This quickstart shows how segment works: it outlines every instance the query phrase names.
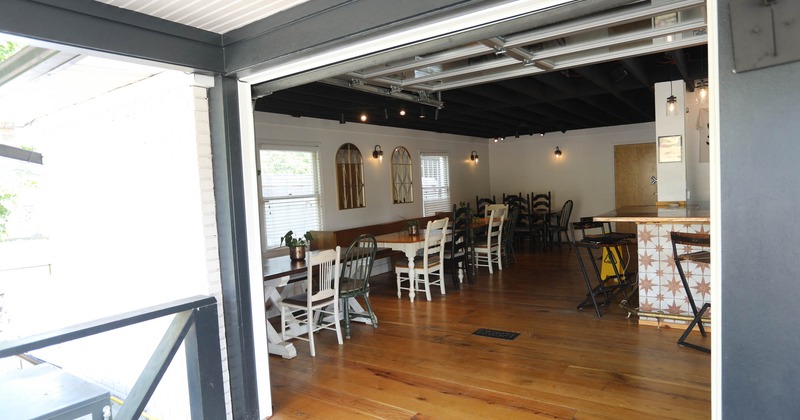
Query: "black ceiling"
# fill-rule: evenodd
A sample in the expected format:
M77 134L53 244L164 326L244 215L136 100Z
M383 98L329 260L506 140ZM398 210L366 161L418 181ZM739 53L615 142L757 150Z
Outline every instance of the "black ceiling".
M707 78L707 45L701 45L671 51L513 79L445 91L441 97L444 107L436 112L435 107L318 82L279 91L257 99L255 109L259 111L291 115L357 123L362 113L366 113L368 124L489 138L523 135L649 122L655 121L653 85L658 82L683 79L691 91L695 80ZM406 116L400 116L400 109L406 110Z

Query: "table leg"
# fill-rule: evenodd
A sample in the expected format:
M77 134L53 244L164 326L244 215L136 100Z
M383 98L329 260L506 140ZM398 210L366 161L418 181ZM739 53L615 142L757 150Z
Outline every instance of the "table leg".
M355 297L352 297L347 300L351 310L351 314L357 313L358 314L364 314L355 317L351 319L351 321L362 322L368 325L372 325L372 321L369 316L364 309L356 299ZM343 311L342 314L343 317Z
M411 302L413 303L415 298L416 279L415 266L414 262L415 252L406 251L406 256L409 262L409 297Z

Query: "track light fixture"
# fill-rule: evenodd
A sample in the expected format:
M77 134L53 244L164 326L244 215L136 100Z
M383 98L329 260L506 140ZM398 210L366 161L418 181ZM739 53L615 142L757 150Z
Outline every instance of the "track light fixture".
M380 146L381 145L376 145L373 152L372 153L373 158L378 159L379 159L380 162L382 162L383 154L383 152Z
M399 112L400 117L401 116L405 116L406 114L406 113L405 109L401 109Z
M478 164L479 158L478 153L474 150L473 150L470 155L470 159L472 162L473 160L475 164Z
M556 158L561 158L562 154L562 153L557 145L554 154Z
M367 117L366 113L362 113L360 116L360 118L361 122L365 122L367 121Z
M344 113L341 113L340 116L339 123L341 124L345 124L346 120L345 122L345 117Z

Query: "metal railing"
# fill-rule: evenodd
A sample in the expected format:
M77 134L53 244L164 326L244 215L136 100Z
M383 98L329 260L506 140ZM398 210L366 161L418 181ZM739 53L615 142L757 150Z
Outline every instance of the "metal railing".
M195 296L84 323L50 332L5 342L0 345L0 358L14 356L38 349L125 327L174 314L174 318L115 417L119 419L138 419L181 344L185 344L191 415L192 419L222 419L226 417L216 298L212 297Z

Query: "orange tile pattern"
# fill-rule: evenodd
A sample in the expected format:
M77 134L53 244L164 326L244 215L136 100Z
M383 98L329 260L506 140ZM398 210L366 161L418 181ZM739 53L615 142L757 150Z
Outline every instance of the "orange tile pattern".
M709 232L709 224L682 224L638 223L637 230L639 277L639 294L640 310L650 312L660 312L679 315L693 315L683 286L673 258L672 244L670 238L670 231L696 233ZM692 262L683 262L683 268L698 309L706 302L710 302L710 290L711 286L710 265ZM681 253L699 251L689 246L679 245L677 251ZM663 322L680 323L685 322L672 320L663 320ZM642 320L656 320L643 316Z

